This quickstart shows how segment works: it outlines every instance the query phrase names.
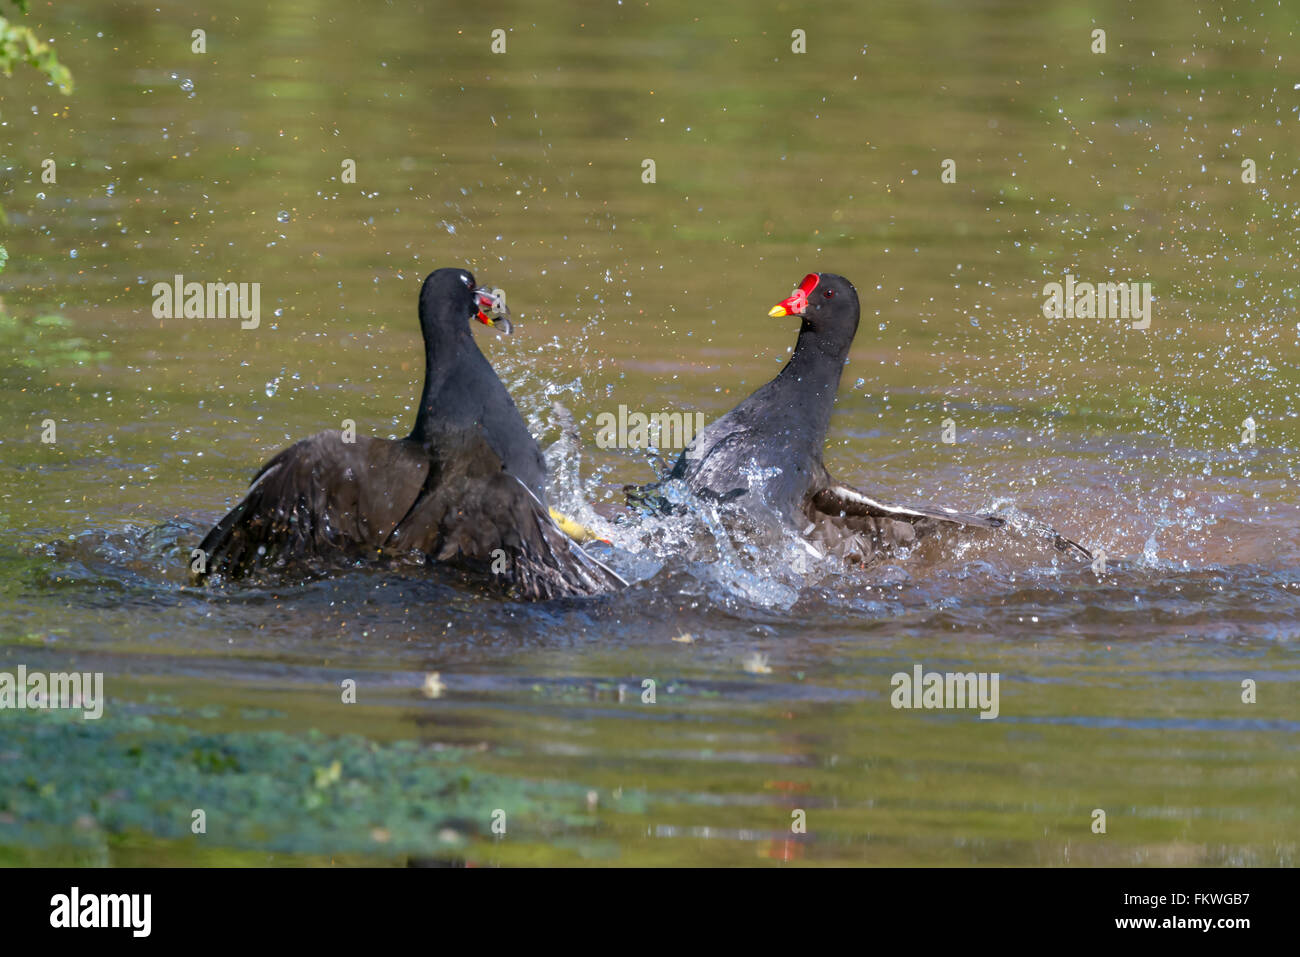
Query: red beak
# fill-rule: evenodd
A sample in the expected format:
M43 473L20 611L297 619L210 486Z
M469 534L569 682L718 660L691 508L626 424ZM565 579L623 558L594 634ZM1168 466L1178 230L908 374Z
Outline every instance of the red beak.
M495 327L504 334L509 334L512 329L504 299L504 294L499 290L493 290L480 287L474 293L475 303L477 307L476 319L486 325Z
M802 315L806 309L808 297L818 284L819 278L817 274L808 274L790 297L777 304L769 312L769 316L778 317L789 315Z

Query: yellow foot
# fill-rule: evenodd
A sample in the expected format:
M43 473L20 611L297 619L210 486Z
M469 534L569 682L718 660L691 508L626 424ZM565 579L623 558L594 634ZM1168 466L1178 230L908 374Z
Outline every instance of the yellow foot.
M590 529L566 517L551 507L549 511L551 517L558 527L568 536L579 543L598 540L608 542L608 540L602 538Z

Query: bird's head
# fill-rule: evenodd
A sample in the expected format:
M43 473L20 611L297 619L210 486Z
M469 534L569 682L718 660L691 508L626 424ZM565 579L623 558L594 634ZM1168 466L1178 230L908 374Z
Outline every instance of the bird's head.
M478 286L472 273L465 268L440 268L425 278L420 297L422 315L449 315L453 320L476 319L503 334L511 334L512 328L503 290Z
M798 316L803 320L803 327L833 341L841 342L847 347L855 335L859 319L860 309L856 291L851 282L839 275L828 273L814 273L806 276L790 296L768 311L771 317Z

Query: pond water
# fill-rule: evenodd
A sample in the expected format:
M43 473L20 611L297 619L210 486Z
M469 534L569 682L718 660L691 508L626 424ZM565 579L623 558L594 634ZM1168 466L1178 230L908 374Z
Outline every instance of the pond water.
M9 262L0 279L0 670L104 672L104 717L0 710L0 863L201 863L1290 865L1297 862L1300 608L1300 309L1300 68L1296 17L1285 2L1220 6L1167 2L1104 8L892 2L864 5L605 3L570 12L504 1L453 14L417 3L233 2L200 17L181 4L65 1L29 16L78 80L66 98L23 71L0 85L0 200ZM358 569L312 582L191 588L185 557L275 450L326 427L394 437L409 430L423 365L414 301L424 275L452 264L508 291L516 334L477 338L545 447L562 438L555 402L572 412L581 441L552 449L554 496L614 541L600 550L634 585L602 599L532 605L496 599L437 569ZM811 270L843 273L858 287L863 313L826 446L831 473L883 498L1037 517L1109 556L1103 573L1018 534L941 542L862 570L744 539L695 554L674 529L610 523L622 486L657 475L649 452L598 447L596 417L626 408L719 416L781 368L797 330L766 312ZM892 674L924 670L998 673L1000 714L891 707ZM154 318L154 282L260 282L260 321ZM1045 316L1045 283L1151 282L1150 327L1110 318Z

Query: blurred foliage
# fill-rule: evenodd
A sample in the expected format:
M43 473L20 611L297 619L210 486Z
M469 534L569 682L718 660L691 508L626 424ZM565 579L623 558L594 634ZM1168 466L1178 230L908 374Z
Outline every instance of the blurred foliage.
M41 42L29 27L14 24L0 15L0 71L7 77L12 76L14 65L24 62L42 73L65 94L72 93L73 79L68 69L58 61L56 53L45 43ZM28 14L28 0L9 0L21 14Z
M15 64L25 63L37 69L65 95L71 94L73 87L73 79L69 70L59 62L56 53L46 44L40 41L29 27L16 25L0 14L0 73L11 78ZM8 0L22 14L29 13L29 0ZM7 260L7 251L0 244L0 272ZM8 224L4 208L0 206L0 224Z
M29 321L10 314L0 298L0 342L11 358L11 363L22 367L43 369L47 368L83 364L108 358L108 351L90 349L86 339L69 335L71 321L59 315L43 315ZM4 271L8 258L7 250L0 244L0 274Z
M32 319L23 319L8 313L0 300L0 345L9 356L9 364L32 369L46 369L80 365L105 359L110 355L107 351L92 349L86 339L71 335L72 321L60 315L42 315Z
M66 95L72 93L73 81L70 71L58 61L56 53L46 44L40 41L30 28L14 24L0 14L0 73L11 78L15 64L26 63L42 73ZM38 328L67 325L67 320L57 316L41 316L25 327L16 317L10 317L0 300L0 337L32 345L40 342ZM83 348L84 340L65 339L54 342L55 351L60 355L61 364L82 363L97 356ZM44 366L44 360L34 358L30 355L16 359L19 364L30 366ZM9 0L22 15L29 13L29 0ZM4 271L8 258L7 249L0 243L0 274ZM0 224L7 224L7 217L0 206Z

